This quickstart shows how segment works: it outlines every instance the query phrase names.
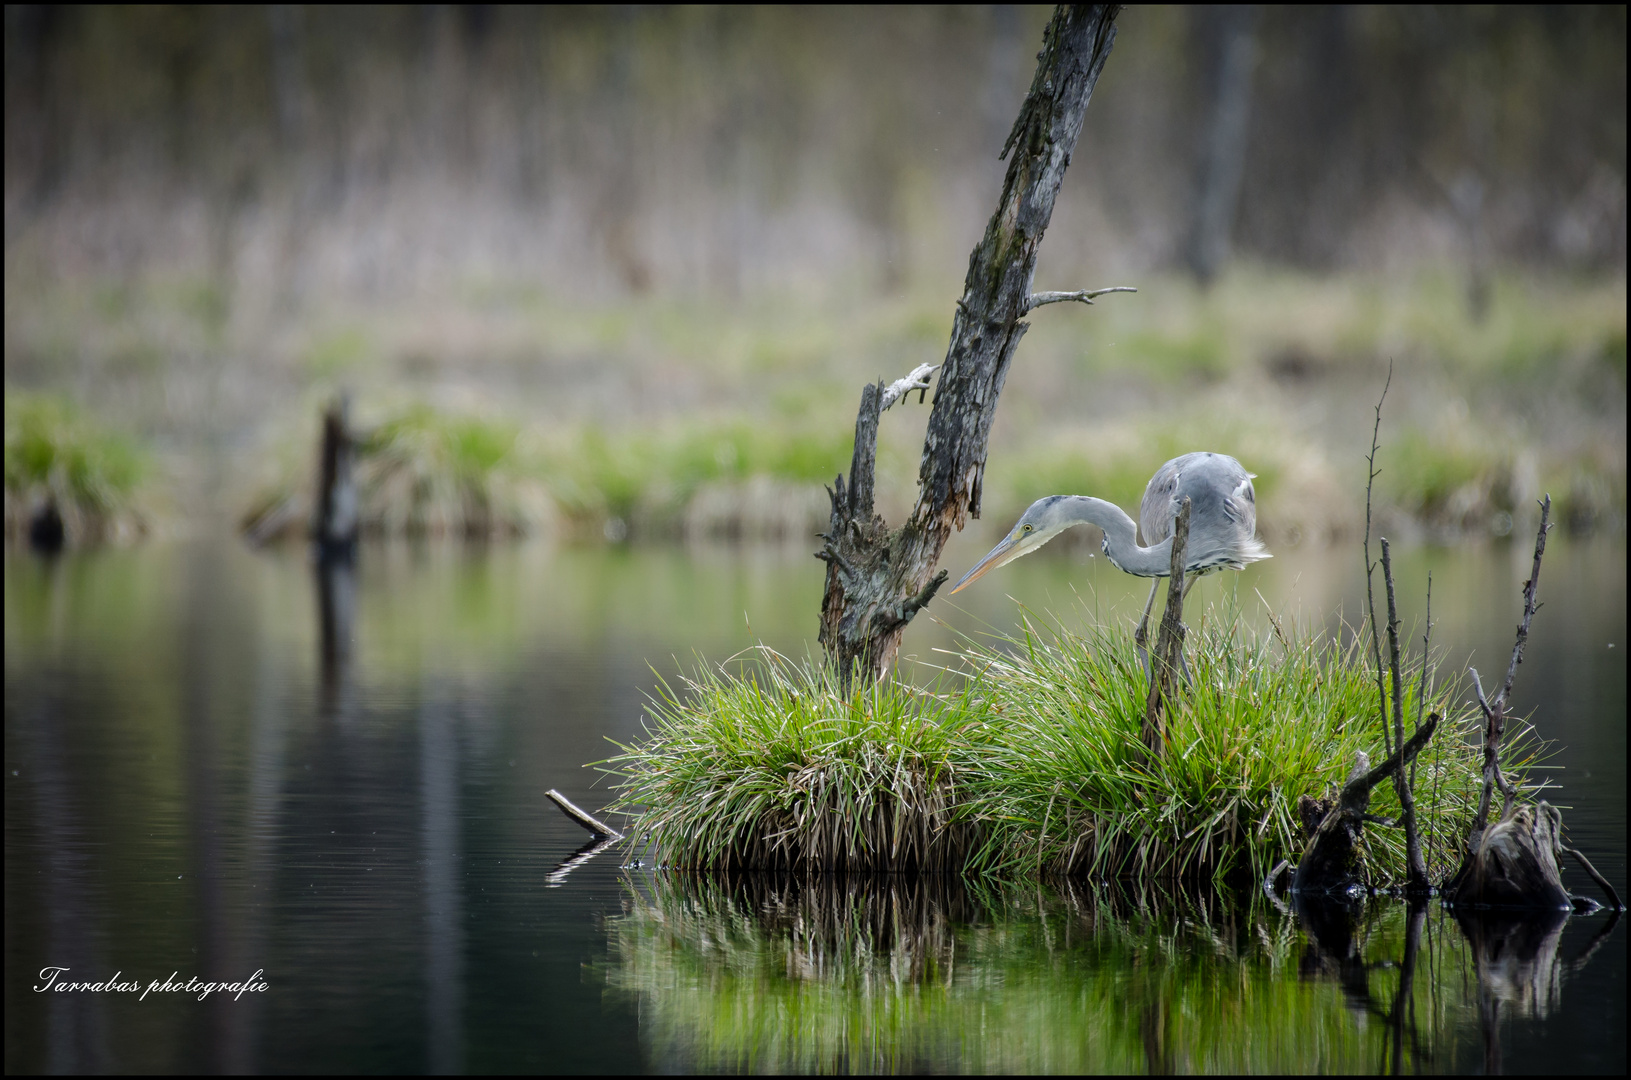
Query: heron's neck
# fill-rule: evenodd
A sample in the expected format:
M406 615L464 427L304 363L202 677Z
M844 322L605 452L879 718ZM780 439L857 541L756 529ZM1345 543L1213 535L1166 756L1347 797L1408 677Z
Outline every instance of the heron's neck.
M1136 525L1132 519L1115 504L1094 497L1072 496L1069 513L1074 520L1097 525L1104 533L1104 551L1113 564L1123 572L1142 577L1162 577L1170 574L1171 538L1150 547L1138 546Z

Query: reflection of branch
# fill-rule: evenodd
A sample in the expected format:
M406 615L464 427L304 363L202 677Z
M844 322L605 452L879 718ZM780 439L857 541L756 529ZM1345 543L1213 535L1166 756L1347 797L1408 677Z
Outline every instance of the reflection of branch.
M569 801L555 789L549 789L546 794L562 811L569 818L592 833L597 838L622 839L624 835L595 818Z
M593 838L556 866L554 870L546 877L547 887L556 887L564 883L565 878L575 869L617 842L620 837L608 837Z
M1620 918L1620 910L1612 910L1606 924L1593 937L1578 957L1568 963L1568 968L1571 973L1578 973L1613 932Z

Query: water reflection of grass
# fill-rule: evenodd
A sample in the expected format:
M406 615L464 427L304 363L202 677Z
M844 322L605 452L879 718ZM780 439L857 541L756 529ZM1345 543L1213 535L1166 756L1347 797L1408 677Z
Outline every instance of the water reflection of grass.
M613 993L635 996L657 1060L678 1069L768 1072L1334 1072L1383 1070L1391 1053L1389 1017L1405 951L1406 913L1402 905L1383 905L1366 914L1348 952L1332 952L1267 903L1212 895L1132 896L1083 887L971 889L944 877L869 879L747 876L737 879L661 874L633 882L625 916L610 921L611 957L606 975ZM1416 963L1403 1061L1416 1068L1454 1069L1454 1025L1467 1015L1465 945L1451 924L1428 925Z
M1320 637L1257 637L1209 613L1191 643L1194 684L1167 723L1165 752L1149 764L1141 760L1139 734L1145 694L1142 668L1124 628L1039 632L1030 624L1002 648L968 647L959 659L969 678L950 694L926 691L890 680L845 695L824 669L763 654L737 672L708 667L655 704L648 738L607 763L621 778L620 806L633 815L636 843L650 843L666 864L684 867L904 870L924 867L1010 874L1133 875L1141 879L1262 877L1280 858L1295 860L1302 846L1298 797L1320 797L1345 780L1361 750L1379 760L1384 748L1375 705L1375 678L1359 655ZM1447 717L1447 731L1420 764L1416 789L1425 847L1441 861L1430 872L1442 877L1467 820L1480 776L1467 716L1452 707L1456 686L1435 690L1430 706ZM1367 830L1369 872L1377 882L1402 877L1403 851L1397 829ZM1396 811L1392 790L1377 791L1374 812ZM1407 678L1406 712L1415 715L1414 678Z

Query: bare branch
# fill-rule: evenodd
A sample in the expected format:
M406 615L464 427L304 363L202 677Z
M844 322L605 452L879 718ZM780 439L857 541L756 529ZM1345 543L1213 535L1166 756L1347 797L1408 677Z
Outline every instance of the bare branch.
M1079 302L1092 305L1096 297L1112 293L1135 293L1139 291L1134 287L1111 287L1095 290L1059 291L1049 291L1030 294L1025 299L1022 314L1027 313L1041 306L1061 302Z
M622 839L623 835L573 804L555 789L549 789L546 794L562 811L565 815L597 837L604 837L612 839Z
M923 401L927 390L931 388L929 377L938 369L939 365L924 363L915 368L906 376L892 383L884 389L879 412L888 409L915 389L920 392L920 405Z
M1372 499L1374 479L1380 474L1374 465L1379 445L1379 431L1382 407L1391 384L1392 366L1390 361L1387 379L1375 408L1375 419L1372 442L1367 460L1366 519L1363 547L1367 574L1367 594L1378 694L1383 723L1384 750L1392 753L1387 722L1388 710L1380 647L1380 632L1377 622L1372 582L1375 564L1371 562L1369 547L1372 523Z
M1542 513L1535 546L1531 577L1525 582L1523 591L1525 605L1522 621L1519 626L1501 697L1503 707L1509 700L1517 669L1521 661L1529 633L1532 618L1538 607L1536 600L1538 581L1549 525L1550 498L1548 493L1541 503Z

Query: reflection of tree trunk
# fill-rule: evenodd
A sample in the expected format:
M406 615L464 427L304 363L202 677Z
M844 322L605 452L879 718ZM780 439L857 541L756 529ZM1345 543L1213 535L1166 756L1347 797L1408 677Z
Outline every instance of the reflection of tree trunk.
M1203 135L1188 259L1192 271L1203 286L1211 281L1227 259L1243 174L1251 99L1251 84L1256 50L1255 35L1258 12L1256 5L1224 5L1194 9L1204 66L1209 104Z
M1168 1009L1164 993L1157 987L1152 999L1145 1004L1140 1014L1139 1029L1145 1056L1147 1073L1151 1075L1176 1075L1176 1070L1172 1050L1167 1035ZM1152 974L1152 978L1159 978L1159 974Z
M458 801L459 750L455 720L451 708L432 686L426 686L420 710L420 795L422 819L421 834L424 863L425 915L426 1069L434 1075L463 1072L462 1015L463 904L460 886Z
M1390 1014L1389 1025L1392 1050L1390 1063L1392 1075L1403 1075L1403 1047L1407 1034L1406 1015L1413 1015L1413 980L1420 949L1420 942L1427 915L1427 903L1425 898L1416 898L1411 902L1408 915L1406 940L1398 987ZM1419 1048L1413 1046L1413 1051L1419 1063Z
M324 715L330 718L337 716L341 705L342 690L346 682L354 631L356 600L356 569L351 563L343 561L320 561L315 568L319 597L320 661L320 701Z

